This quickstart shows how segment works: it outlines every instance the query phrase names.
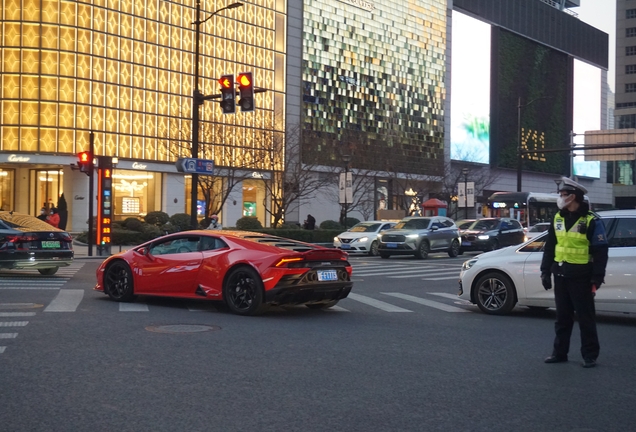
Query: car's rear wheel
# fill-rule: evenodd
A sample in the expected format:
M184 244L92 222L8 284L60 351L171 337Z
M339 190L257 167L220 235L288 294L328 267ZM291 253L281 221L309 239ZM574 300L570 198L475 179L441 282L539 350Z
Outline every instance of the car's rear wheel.
M454 239L451 243L448 253L449 257L453 258L457 257L460 253L460 245L458 240Z
M234 313L240 315L256 315L263 312L264 308L264 288L260 277L256 271L249 267L239 267L232 270L227 277L223 290L223 297L229 309Z
M428 243L426 240L422 240L422 241L419 246L415 253L416 258L421 259L426 259L428 256L430 248Z
M475 299L479 309L488 314L499 315L503 315L509 313L514 307L517 301L514 286L511 280L506 275L496 272L491 272L480 277L475 286Z
M50 267L52 268L48 268L38 269L39 273L42 275L48 276L53 275L57 272L59 267Z
M334 306L338 303L338 300L332 300L332 301L321 303L314 303L306 304L306 308L307 307L311 309L326 309L330 308Z
M390 258L391 255L387 253L381 252L379 254L382 259L386 259Z
M134 298L134 288L132 272L127 263L121 260L112 262L106 269L104 275L104 291L112 300L120 302L131 302Z
M377 241L373 241L370 247L370 249L368 253L369 256L378 256L379 253L378 248L378 243Z

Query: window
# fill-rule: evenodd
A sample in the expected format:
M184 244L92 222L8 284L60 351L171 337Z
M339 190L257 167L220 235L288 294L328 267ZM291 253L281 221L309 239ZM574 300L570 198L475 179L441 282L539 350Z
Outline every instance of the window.
M630 28L626 28L626 37L635 37L636 35L636 27L632 27Z
M626 19L631 19L636 18L636 9L627 9L626 12Z
M544 248L547 235L543 235L538 237L533 241L524 246L523 248L519 249L519 252L542 252Z
M220 249L227 247L227 245L220 239L213 237L203 236L200 242L202 251L208 251Z
M619 129L636 128L636 114L625 114L627 115L622 115L616 116L617 122L617 128Z
M626 84L625 85L625 92L628 93L632 93L636 92L636 83L628 83Z
M619 218L617 224L611 239L609 241L609 247L636 247L636 218Z
M627 56L631 56L636 55L636 46L628 46L626 47L625 48L625 55Z
M636 74L636 65L626 65L625 68L625 73L628 74Z
M151 255L157 255L178 254L194 252L198 252L199 242L199 237L181 237L176 239L172 238L152 245L149 251Z

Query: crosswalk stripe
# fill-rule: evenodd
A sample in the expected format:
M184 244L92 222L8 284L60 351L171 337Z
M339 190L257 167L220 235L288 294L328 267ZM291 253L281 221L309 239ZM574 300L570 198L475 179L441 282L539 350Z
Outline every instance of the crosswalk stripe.
M0 317L11 317L30 316L34 316L37 314L34 312L0 312Z
M0 354L4 353L4 352L6 348L5 346L0 346Z
M333 306L330 308L322 309L323 311L328 312L351 312L347 309L343 308L339 306Z
M347 298L357 301L382 310L388 312L412 312L412 311L402 308L393 305L379 300L374 299L370 297L364 296L358 294L350 293Z
M459 300L459 297L456 295L448 293L441 293L438 292L434 293L428 293L428 294L446 298L453 300Z
M9 339L16 338L18 334L19 333L0 333L0 339Z
M399 269L394 272L390 272L386 270L369 271L365 271L359 272L354 269L352 274L361 276L374 275L386 274L397 273L402 273L425 272L437 272L441 269L415 269L407 270L408 267L403 269Z
M459 279L459 275L455 275L455 276L442 277L434 278L422 278L422 280L438 281L441 280L457 280Z
M10 286L6 287L4 286L0 286L0 290L58 290L62 287L60 286L45 287L39 286Z
M420 304L427 306L444 311L449 312L458 312L456 313L465 312L471 312L471 311L464 309L429 300L424 299L417 297L405 294L399 293L381 293L383 294L398 298Z
M387 276L387 278L410 278L420 276L430 276L445 275L449 273L447 271L439 270L429 270L427 271L420 271L415 274L402 275L392 276ZM456 278L459 276L455 276Z
M56 297L44 310L44 312L75 312L83 298L84 294L84 290L72 289L61 289Z
M27 325L28 323L28 321L14 321L12 322L0 322L0 327L23 327Z
M148 312L149 310L148 306L147 304L139 303L121 303L120 301L119 306L119 311L122 312Z

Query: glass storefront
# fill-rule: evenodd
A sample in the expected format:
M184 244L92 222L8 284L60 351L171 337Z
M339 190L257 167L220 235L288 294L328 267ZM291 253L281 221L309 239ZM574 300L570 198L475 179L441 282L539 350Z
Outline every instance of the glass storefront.
M113 188L114 220L123 220L130 217L143 218L148 212L157 211L161 211L161 186L162 174L159 173L116 169L113 174Z
M10 211L14 210L14 194L13 189L15 175L15 171L10 169L0 169L0 211Z
M51 207L57 207L59 198L63 192L63 170L59 169L35 169L30 171L30 184L34 186L33 191L34 195L29 212L35 215L39 214L41 208L44 207L49 211Z
M243 216L255 217L265 226L265 188L262 180L244 180L242 188Z

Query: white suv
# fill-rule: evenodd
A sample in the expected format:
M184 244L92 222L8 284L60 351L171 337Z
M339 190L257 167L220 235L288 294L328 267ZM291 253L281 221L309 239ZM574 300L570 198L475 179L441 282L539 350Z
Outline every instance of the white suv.
M378 256L378 244L377 237L379 233L395 226L396 222L376 221L366 221L357 224L347 231L340 234L334 238L334 247L341 249L350 253L366 253L371 256Z

